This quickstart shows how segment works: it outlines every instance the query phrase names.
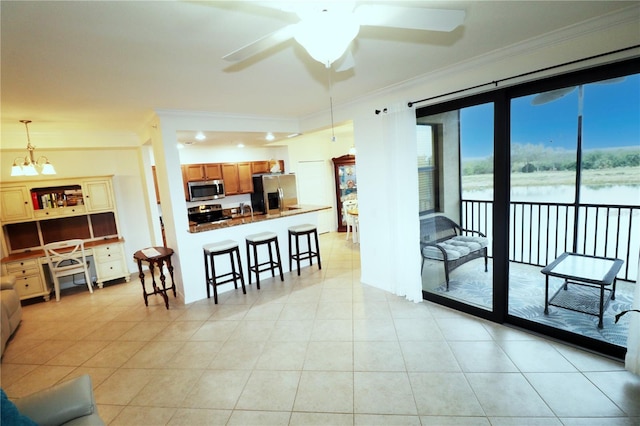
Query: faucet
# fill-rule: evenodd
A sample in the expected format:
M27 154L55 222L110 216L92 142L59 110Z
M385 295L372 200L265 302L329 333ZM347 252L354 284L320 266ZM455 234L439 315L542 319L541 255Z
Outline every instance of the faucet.
M239 206L239 212L242 218L244 218L246 208L248 208L251 214L251 219L253 222L253 212L252 205L247 203L240 203Z

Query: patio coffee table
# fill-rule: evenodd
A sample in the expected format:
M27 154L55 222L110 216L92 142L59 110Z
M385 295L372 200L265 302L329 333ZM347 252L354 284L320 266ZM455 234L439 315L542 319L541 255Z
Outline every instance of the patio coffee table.
M548 314L549 305L599 317L598 328L603 328L603 313L610 300L615 300L616 276L624 262L620 259L585 255L565 252L540 271L546 276L545 289L545 308L544 313ZM594 293L569 292L569 283L593 289L600 288L599 304L593 299ZM564 285L559 288L549 300L549 276L564 278ZM605 301L605 292L609 293Z

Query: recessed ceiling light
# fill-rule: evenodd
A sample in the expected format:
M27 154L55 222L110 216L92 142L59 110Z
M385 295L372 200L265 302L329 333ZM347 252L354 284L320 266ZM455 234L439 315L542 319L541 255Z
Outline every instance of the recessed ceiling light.
M240 143L238 143L237 146L239 148L244 148L245 146L244 144Z
M195 137L195 139L201 141L206 139L206 137L202 132L198 132Z
M268 132L265 138L268 141L272 141L276 138L275 137L270 131L269 134Z

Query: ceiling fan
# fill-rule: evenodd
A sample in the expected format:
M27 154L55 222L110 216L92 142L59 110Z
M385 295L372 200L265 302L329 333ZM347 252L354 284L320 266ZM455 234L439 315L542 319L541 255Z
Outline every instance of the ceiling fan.
M322 63L327 68L344 55L353 39L357 36L361 26L386 27L415 30L450 32L463 23L465 18L465 10L435 9L401 6L394 4L370 3L359 3L352 1L335 1L323 1L256 2L255 5L279 10L284 13L297 15L298 22L286 26L246 45L224 56L224 60L236 62L242 61L256 54L293 38L316 60ZM354 64L346 59L338 71L349 69Z

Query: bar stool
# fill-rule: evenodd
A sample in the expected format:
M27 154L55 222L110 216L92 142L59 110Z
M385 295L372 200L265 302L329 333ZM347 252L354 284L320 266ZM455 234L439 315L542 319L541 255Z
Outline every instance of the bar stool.
M244 280L239 250L239 245L236 241L230 240L225 240L218 242L204 245L203 248L205 271L206 278L207 298L210 298L210 286L213 287L215 305L218 301L217 286L226 283L233 282L236 289L238 288L237 280L239 279L241 283L243 294L246 294L246 290ZM231 272L223 274L217 275L215 268L214 257L220 255L226 254L230 255L231 268ZM238 264L238 270L236 270L235 260Z
M272 276L275 277L275 271L276 267L279 268L281 281L284 281L277 234L273 232L263 232L261 233L253 234L246 236L246 244L249 280L249 285L251 285L251 273L255 271L257 284L257 288L260 289L260 280L259 273L267 270L271 270ZM269 256L269 261L259 263L257 249L259 245L267 245ZM276 252L277 261L274 261L272 247L272 243L274 244ZM253 250L253 263L252 265L251 253L251 247Z
M293 226L288 228L289 256L289 270L292 271L292 264L294 259L297 264L297 275L300 276L300 261L308 259L311 267L313 261L313 257L317 257L319 269L321 269L321 262L317 230L317 226L310 224L300 224L302 225ZM307 239L307 251L300 252L299 242L299 238L306 235ZM311 235L313 235L315 240L315 251L312 250L311 241ZM292 250L293 245L292 242L295 236L295 254Z

